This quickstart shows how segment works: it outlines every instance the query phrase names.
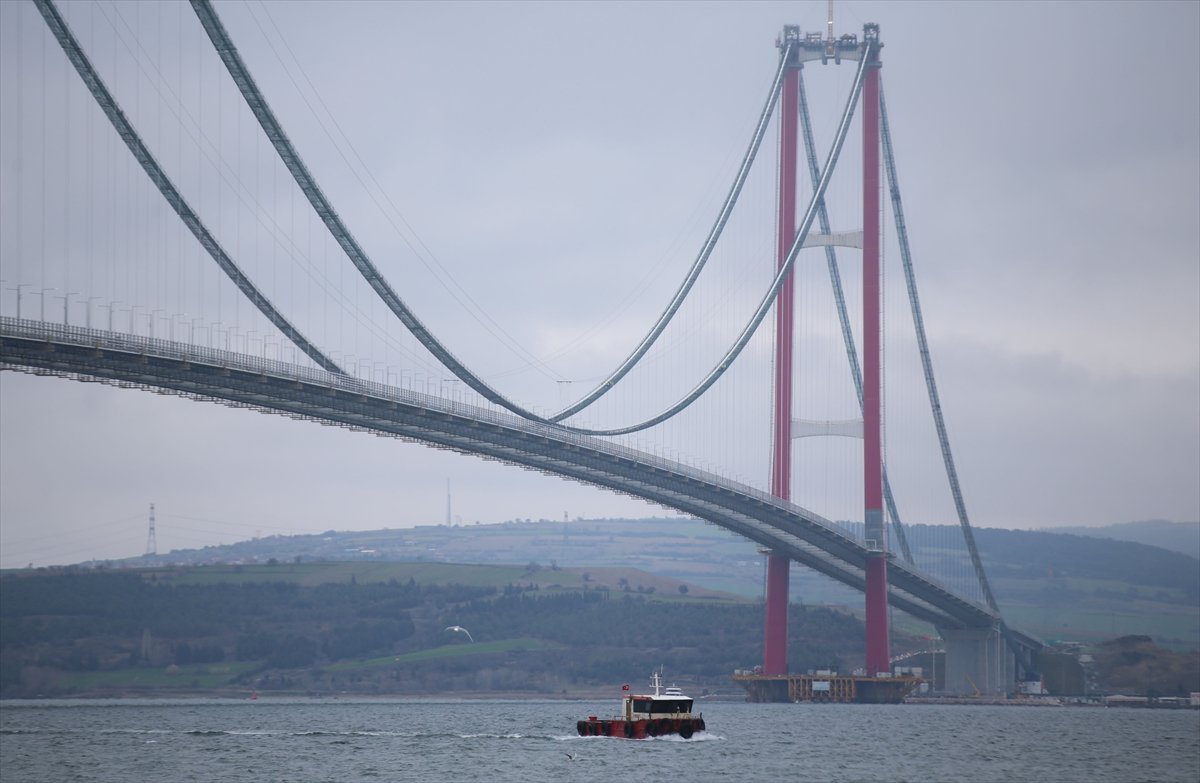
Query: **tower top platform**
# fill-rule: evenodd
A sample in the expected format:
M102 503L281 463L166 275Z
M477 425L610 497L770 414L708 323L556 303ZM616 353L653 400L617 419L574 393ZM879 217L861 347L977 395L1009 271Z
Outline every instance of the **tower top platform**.
M847 33L840 36L823 35L819 32L802 33L798 25L786 25L776 41L777 48L784 49L788 44L793 44L792 53L793 64L797 66L807 62L820 60L822 64L828 64L830 60L839 65L843 59L854 61L860 60L869 47L877 49L883 47L879 40L879 25L875 23L865 23L863 30L863 35L861 41L858 35Z

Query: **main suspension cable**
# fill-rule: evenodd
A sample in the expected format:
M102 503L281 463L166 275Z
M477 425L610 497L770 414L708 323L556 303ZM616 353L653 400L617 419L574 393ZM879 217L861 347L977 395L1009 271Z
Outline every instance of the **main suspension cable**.
M542 417L507 398L467 368L430 332L385 279L342 221L298 154L250 73L209 0L191 0L192 7L239 90L296 182L328 229L367 282L403 324L426 349L454 375L487 400L529 420L562 426L566 429L583 434L618 434L617 431L592 430L559 424L560 420L578 412L604 394L637 363L665 328L687 294L711 252L736 201L762 139L779 90L789 50L785 51L749 150L716 224L687 278L651 332L625 362L580 403L550 417ZM681 411L686 405L675 407L668 415L622 429L622 434L645 429Z
M714 224L693 265L672 299L650 331L635 349L613 373L577 402L550 417L551 421L558 422L584 409L607 392L629 372L647 352L666 328L683 303L710 257L739 197L765 135L774 108L777 104L790 58L792 44L788 43L781 54L779 66L750 144L744 156L736 177Z
M882 88L880 94L881 133L895 224L918 345L930 403L941 450L957 513L975 573L990 609L999 612L998 607L983 567L968 518L964 500L950 446L942 408L935 380L930 352L919 301L895 164L892 143Z
M643 422L621 428L595 429L568 426L525 409L502 395L473 373L435 338L388 284L342 222L294 148L239 55L209 0L191 0L192 6L234 81L295 180L327 227L366 280L413 335L452 373L486 399L526 419L558 426L582 434L607 436L629 434L647 429L676 415L697 399L720 378L748 343L776 299L815 218L816 207L827 186L848 130L862 85L866 58L862 59L833 148L795 240L786 260L754 315L730 350L694 389L665 411ZM784 50L781 62L788 59L789 50Z
M588 431L589 435L620 435L635 432L662 422L681 411L697 399L725 373L748 343L773 305L803 246L816 215L818 204L822 201L850 126L861 90L869 58L864 54L830 152L804 216L798 228L792 245L771 286L738 339L712 370L694 389L665 411L641 424L623 428Z
M248 278L208 230L155 159L89 61L52 0L34 0L45 22L92 95L130 151L171 207L218 265L243 293L274 326L323 369L340 374L345 374L341 368L305 338Z

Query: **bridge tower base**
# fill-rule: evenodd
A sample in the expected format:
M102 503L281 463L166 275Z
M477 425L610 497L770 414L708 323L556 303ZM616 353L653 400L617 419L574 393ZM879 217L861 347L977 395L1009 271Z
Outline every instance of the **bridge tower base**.
M984 696L998 698L1005 696L1014 690L1016 679L1016 660L997 626L986 628L957 629L953 630L939 629L940 634L945 643L945 693L960 696Z
M736 671L732 679L747 692L746 701L755 703L816 702L875 704L898 704L917 689L922 682L919 678L907 676L872 677L840 675L831 671L815 674L790 674L775 675L745 671Z

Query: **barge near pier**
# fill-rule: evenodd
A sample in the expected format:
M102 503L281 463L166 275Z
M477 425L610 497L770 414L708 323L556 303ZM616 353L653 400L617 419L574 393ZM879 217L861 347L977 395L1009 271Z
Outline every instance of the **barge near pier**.
M921 678L903 675L879 677L856 675L841 675L832 672L811 674L784 674L768 675L749 670L737 670L732 677L747 693L747 701L760 703L805 702L857 703L866 704L898 704L915 691L923 681Z

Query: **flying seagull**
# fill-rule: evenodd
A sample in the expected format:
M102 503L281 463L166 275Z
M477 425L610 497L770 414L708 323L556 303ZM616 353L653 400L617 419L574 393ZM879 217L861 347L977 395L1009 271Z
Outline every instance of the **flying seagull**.
M458 625L454 625L446 628L445 631L456 632L460 632L465 634L469 640L473 643L473 639L470 634L468 630Z

